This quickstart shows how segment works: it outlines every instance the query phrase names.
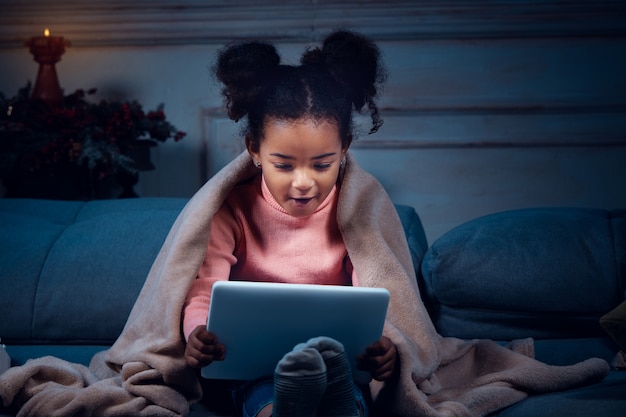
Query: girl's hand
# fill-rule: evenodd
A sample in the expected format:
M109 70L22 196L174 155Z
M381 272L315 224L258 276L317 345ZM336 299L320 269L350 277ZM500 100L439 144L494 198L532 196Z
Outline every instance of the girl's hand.
M222 361L225 357L225 346L218 342L217 338L214 334L207 331L205 326L198 326L193 330L189 336L184 355L186 361L189 366L195 368L201 368L207 366L215 360Z
M373 379L380 381L385 381L393 377L396 371L396 363L397 353L396 348L392 341L384 335L380 340L367 347L365 353L357 356L357 365L360 370L367 371L371 374Z

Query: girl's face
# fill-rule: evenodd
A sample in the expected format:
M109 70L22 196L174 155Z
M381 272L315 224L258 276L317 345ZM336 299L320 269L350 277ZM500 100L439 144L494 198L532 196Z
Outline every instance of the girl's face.
M329 121L319 121L306 118L293 121L270 119L264 123L264 138L260 143L258 152L249 151L255 163L260 162L264 178L269 190L274 198L287 213L295 217L306 217L311 215L329 195L337 181L341 161L348 149L343 149L337 124Z

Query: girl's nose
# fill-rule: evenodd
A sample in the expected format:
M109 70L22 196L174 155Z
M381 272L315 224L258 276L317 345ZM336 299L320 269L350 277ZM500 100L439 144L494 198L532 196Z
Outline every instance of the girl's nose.
M304 190L311 188L314 184L314 180L309 173L308 170L303 169L301 170L296 170L292 185L294 188Z

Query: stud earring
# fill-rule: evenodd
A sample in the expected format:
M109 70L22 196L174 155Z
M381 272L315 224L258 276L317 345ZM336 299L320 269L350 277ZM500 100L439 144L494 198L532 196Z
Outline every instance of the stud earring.
M261 164L258 160L257 162L256 160L255 165L257 168L261 168Z

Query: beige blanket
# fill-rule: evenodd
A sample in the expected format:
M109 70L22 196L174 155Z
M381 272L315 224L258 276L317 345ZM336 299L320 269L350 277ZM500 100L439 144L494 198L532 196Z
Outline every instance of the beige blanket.
M391 293L391 303L384 332L398 347L400 371L398 380L386 383L371 382L375 402L402 416L480 416L509 405L533 393L561 390L602 379L610 369L604 360L593 359L568 367L548 366L532 359L532 340L519 341L506 348L489 341L464 341L437 335L420 299L413 267L403 231L393 205L378 182L359 167L350 155L344 171L339 195L338 222L361 285L386 287ZM119 339L106 353L95 356L89 368L50 357L41 358L7 371L0 379L0 394L3 406L19 409L22 416L114 416L125 415L148 416L177 416L187 414L190 404L200 399L201 391L195 372L186 367L183 357L184 346L180 328L183 302L201 264L206 249L211 218L234 185L259 173L245 152L209 181L188 203L173 226L153 266Z

